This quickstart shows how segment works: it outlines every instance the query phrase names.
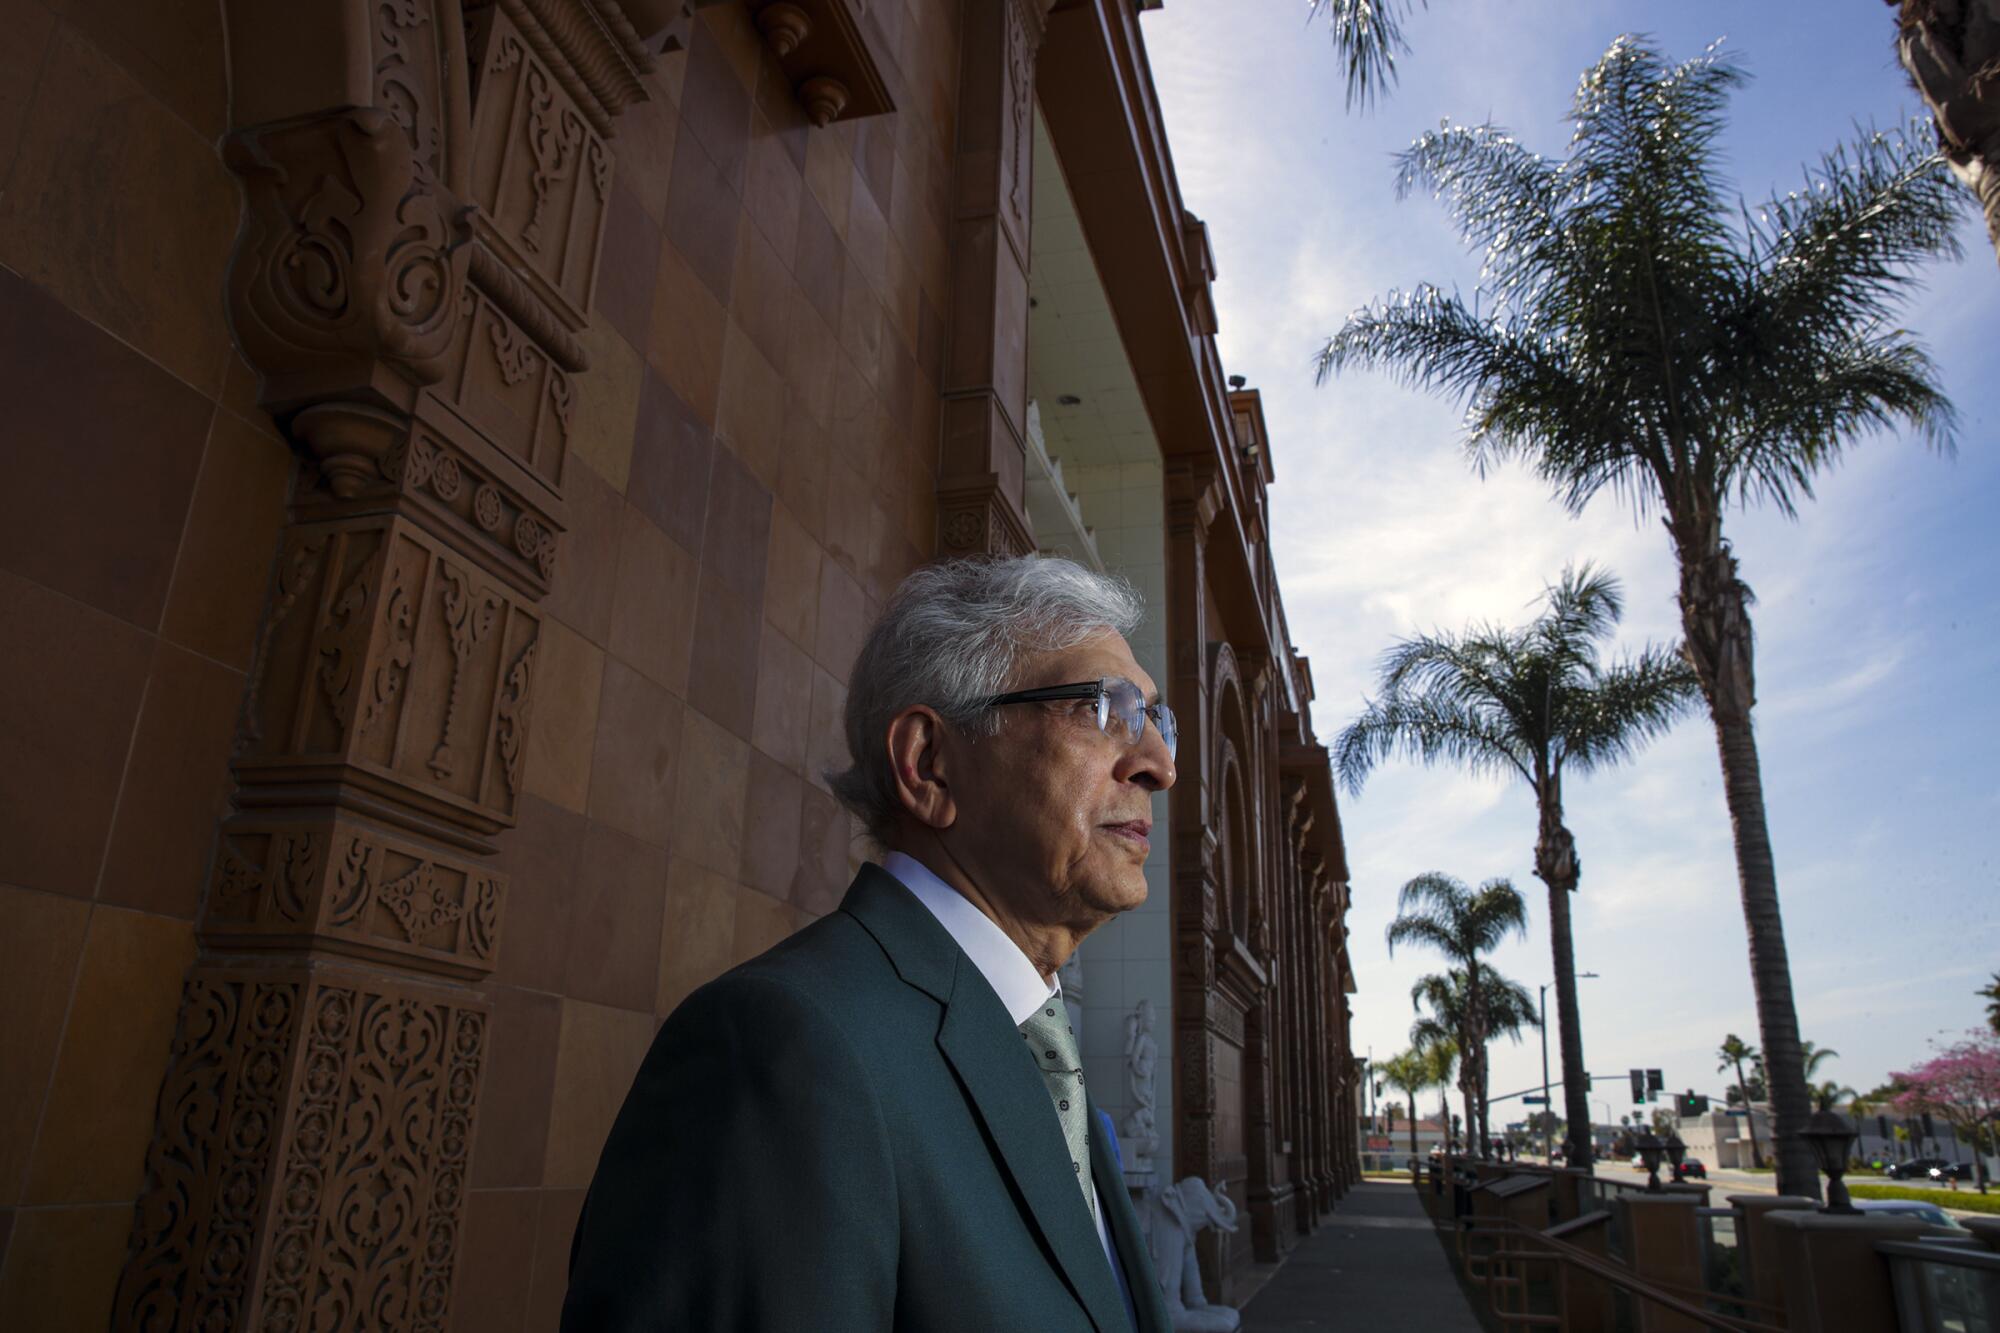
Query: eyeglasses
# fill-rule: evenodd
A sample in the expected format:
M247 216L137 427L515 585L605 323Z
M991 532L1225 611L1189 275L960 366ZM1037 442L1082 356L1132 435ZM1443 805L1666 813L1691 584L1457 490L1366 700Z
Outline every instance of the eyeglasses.
M1095 681L1049 686L997 695L984 701L988 707L1025 703L1070 700L1093 700L1096 724L1103 733L1131 748L1142 741L1147 718L1153 720L1171 760L1177 750L1177 723L1172 709L1163 702L1148 705L1137 684L1122 678L1105 678Z

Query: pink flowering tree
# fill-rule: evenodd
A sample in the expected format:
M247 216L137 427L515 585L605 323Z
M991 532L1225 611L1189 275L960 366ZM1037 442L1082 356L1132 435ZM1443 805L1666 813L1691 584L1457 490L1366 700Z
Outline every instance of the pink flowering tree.
M1927 1112L1948 1122L1960 1136L1974 1144L1975 1174L1980 1192L1986 1192L1985 1154L1991 1149L2000 1112L2000 1035L1975 1033L1913 1069L1893 1074L1891 1079L1907 1088L1892 1103L1899 1114L1912 1115Z

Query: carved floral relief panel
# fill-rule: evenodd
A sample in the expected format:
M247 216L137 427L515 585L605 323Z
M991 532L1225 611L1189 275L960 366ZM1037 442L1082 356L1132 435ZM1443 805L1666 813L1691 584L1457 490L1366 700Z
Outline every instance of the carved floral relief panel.
M290 803L302 796L324 800L327 782L486 834L511 823L521 781L540 619L522 598L431 534L404 518L379 516L293 526L281 551L276 602L266 624L236 758L240 807Z
M159 1101L155 1133L112 1323L116 1329L443 1330L450 1306L467 1165L488 1034L488 1013L462 995L307 964L284 968L200 967L185 984L180 1027Z

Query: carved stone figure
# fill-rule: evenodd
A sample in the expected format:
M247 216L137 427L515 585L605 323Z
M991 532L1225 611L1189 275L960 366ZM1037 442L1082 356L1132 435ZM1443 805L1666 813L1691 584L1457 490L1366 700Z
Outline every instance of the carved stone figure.
M1191 1175L1174 1184L1148 1193L1144 1201L1150 1251L1173 1327L1179 1333L1236 1333L1241 1317L1237 1309L1207 1303L1202 1288L1194 1240L1201 1230L1211 1226L1232 1234L1237 1228L1238 1205L1226 1195L1226 1185L1211 1189L1200 1177Z
M1128 1172L1150 1171L1154 1169L1153 1155L1159 1150L1160 1142L1156 1124L1155 1087L1157 1044L1153 1036L1154 1010L1150 999L1141 999L1125 1020L1126 1039L1124 1053L1130 1108L1119 1129Z

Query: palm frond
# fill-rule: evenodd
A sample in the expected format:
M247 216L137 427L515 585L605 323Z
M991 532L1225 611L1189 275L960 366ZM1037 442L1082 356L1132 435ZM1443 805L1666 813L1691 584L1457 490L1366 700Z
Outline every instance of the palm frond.
M1559 223L1561 180L1557 165L1527 150L1506 129L1486 123L1478 126L1444 126L1421 136L1398 155L1395 188L1399 199L1421 186L1443 200L1458 225L1463 241L1486 252L1480 281L1503 297L1533 286L1559 265L1565 234Z
M1434 1083L1449 1083L1451 1070L1458 1057L1456 1027L1433 1017L1423 1017L1414 1021L1410 1030L1410 1039L1414 1045L1430 1052L1443 1072ZM1444 1058L1448 1049L1451 1058Z
M1966 202L1943 157L1926 140L1934 141L1928 120L1916 120L1905 131L1873 131L1822 156L1816 168L1808 168L1801 189L1774 196L1745 221L1750 294L1754 297L1757 334L1774 344L1809 344L1855 325L1875 323L1882 311L1906 298L1916 285L1912 266L1932 256L1961 257L1956 227Z
M1309 19L1326 16L1336 52L1343 60L1346 78L1346 104L1349 109L1368 105L1381 89L1396 83L1396 57L1410 50L1402 34L1402 19L1409 6L1407 0L1310 0Z
M1482 982L1487 1017L1486 1028L1489 1036L1507 1036L1519 1042L1521 1030L1539 1028L1540 1024L1535 1000L1521 983L1495 974Z
M1598 672L1590 689L1577 691L1565 700L1564 759L1567 767L1581 775L1630 759L1644 742L1658 737L1704 702L1697 675L1678 648L1647 647L1635 657Z
M1483 882L1468 901L1463 935L1475 956L1493 951L1509 936L1525 937L1528 926L1528 914L1525 899L1508 878L1495 877ZM1482 986L1489 972L1482 972Z
M1495 720L1426 700L1385 699L1367 704L1363 715L1341 732L1334 747L1334 764L1346 789L1357 794L1375 765L1401 752L1428 765L1445 759L1475 773L1510 773L1532 780L1531 758L1521 751L1517 738Z
M1936 363L1901 330L1886 335L1861 337L1816 350L1809 378L1796 379L1744 406L1745 432L1720 452L1716 485L1742 502L1764 501L1791 518L1799 500L1813 498L1813 477L1838 460L1857 434L1893 432L1900 424L1942 454L1955 451L1956 411L1939 386Z
M1385 940L1391 957L1398 945L1415 945L1428 947L1449 955L1455 952L1456 940L1445 925L1430 917L1401 915L1391 922L1385 930Z
M1595 641L1613 634L1624 613L1622 583L1616 576L1587 562L1566 567L1557 582L1545 588L1546 611L1533 625L1538 639L1552 652L1567 659L1595 661Z

